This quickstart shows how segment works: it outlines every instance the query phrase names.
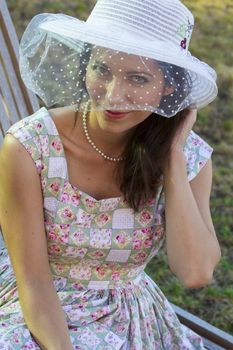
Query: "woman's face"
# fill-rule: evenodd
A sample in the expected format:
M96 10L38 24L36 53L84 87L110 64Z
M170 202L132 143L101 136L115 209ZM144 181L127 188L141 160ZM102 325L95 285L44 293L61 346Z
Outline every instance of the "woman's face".
M92 102L92 107L101 128L114 128L114 131L125 131L134 127L151 115L151 112L148 107L158 106L163 96L171 94L173 89L172 87L165 87L163 72L156 61L138 56L102 48L94 48L87 68L86 81L86 87ZM105 111L120 112L126 113L120 118L110 117Z

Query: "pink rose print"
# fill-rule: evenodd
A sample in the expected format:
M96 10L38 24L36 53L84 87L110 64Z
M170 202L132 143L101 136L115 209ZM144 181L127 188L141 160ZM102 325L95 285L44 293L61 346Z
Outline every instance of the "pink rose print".
M68 248L67 246L67 248L63 254L66 256L74 257L75 258L79 258L77 257L83 258L87 250L87 248L81 248L69 246Z
M94 311L96 312L91 313L91 316L93 320L96 320L108 314L109 312L109 308L107 307L102 307L104 308Z
M41 173L42 167L42 165L41 160L36 160L35 163L37 169L39 173Z
M141 231L144 237L146 235L149 236L150 236L151 232L151 227L147 228L142 228Z
M102 267L104 266L97 266L99 267L95 267L97 268L95 269L97 274L99 278L103 278L106 274L106 272L105 268Z
M116 243L120 248L124 248L130 241L130 237L129 236L126 232L122 231L120 232L115 236L114 240Z
M75 283L71 285L72 287L73 288L79 291L82 291L83 289L83 285L80 283Z
M83 296L80 298L82 303L86 303L88 299L86 296Z
M105 265L109 268L107 269L114 269L115 267L115 262L109 262ZM125 269L127 266L127 264L125 264Z
M112 273L111 279L114 280L120 280L120 272L116 271Z
M58 181L53 182L51 185L50 183L49 190L54 193L58 193L59 192L60 184Z
M69 236L68 232L61 232L59 236L59 239L61 243L68 243L68 240Z
M55 244L52 244L48 246L48 252L52 254L56 253L60 253L61 251L60 247L59 246Z
M106 223L109 219L109 215L103 214L100 215L100 220Z
M51 240L55 241L57 238L57 236L54 231L50 231L49 233L48 231L48 239Z
M142 240L138 239L134 239L136 240L133 240L133 249L136 250L142 249Z
M124 325L120 324L118 324L115 329L117 330L115 331L119 334L124 333L126 329L126 327Z
M135 217L140 224L145 227L148 225L149 225L153 218L153 214L148 210L147 211L146 209L141 212L137 214L136 215Z
M62 224L64 223L60 224L60 228L63 229L69 229L70 228L70 224Z
M63 273L65 271L65 267L64 264L59 263L56 263L52 264L56 273Z
M86 242L88 238L87 237L84 233L83 231L78 231L74 233L73 236L73 241L78 244L80 245Z
M147 238L149 239L145 239L143 243L144 248L147 249L151 248L152 244L152 238Z
M144 252L140 252L138 253L133 256L132 257L133 260L137 262L143 262L148 255Z
M60 154L62 150L62 142L61 144L60 140L57 139L53 139L51 142L51 147L53 147L53 148L56 152L56 153Z
M97 323L93 323L93 327L95 331L95 332L99 333L104 332L104 328L100 325Z
M145 223L151 220L152 217L150 213L146 211L144 211L141 215L141 221Z
M202 143L201 139L195 138L192 139L192 144L195 146L201 145Z
M67 192L63 192L61 196L61 202L66 203L69 201L69 194Z
M56 240L62 243L68 243L69 235L69 229L70 225L61 224L59 226L55 224L54 225L52 224L53 225L48 225L48 239L52 241L54 241Z
M164 232L164 229L163 228L159 228L158 230L157 228L154 234L154 237L157 238L162 236Z
M101 251L98 251L97 249L97 251L90 253L87 255L94 259L96 258L97 259L104 257L105 254Z
M34 344L30 339L29 342L28 340L22 348L22 350L27 350L34 349L35 348Z
M47 179L45 177L41 177L41 182L42 190L44 190L46 186L47 182Z
M110 222L110 216L104 213L103 213L98 216L97 217L95 220L97 224L99 227L103 227L109 220Z
M38 130L42 129L43 127L43 126L40 122L36 122L35 124L35 128Z
M64 217L69 218L71 218L73 214L72 215L72 211L68 208L66 208L63 213L64 213Z
M62 219L60 220L69 220L74 219L74 217L73 213L69 207L65 207L65 208L59 210L59 212L58 212Z
M13 338L12 336L13 339L12 339L15 344L19 343L20 339L19 335L17 334L13 334Z
M71 199L73 204L75 205L79 205L80 204L80 200L81 196L80 194L76 194L72 195Z
M87 208L91 209L95 207L96 205L95 201L91 200L93 199L87 198L85 200L85 204Z
M41 171L45 171L47 168L44 162L41 162Z
M150 248L152 245L153 234L152 233L152 229L151 227L147 227L149 228L135 229L133 235L133 249L135 250Z

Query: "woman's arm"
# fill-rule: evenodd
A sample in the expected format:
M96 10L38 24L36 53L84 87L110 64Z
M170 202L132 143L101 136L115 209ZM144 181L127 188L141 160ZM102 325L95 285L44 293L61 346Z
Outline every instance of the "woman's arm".
M70 339L64 311L62 309L61 304L53 284L53 280L50 271L47 252L47 246L43 214L43 202L39 177L34 162L25 149L12 135L6 135L3 145L0 151L0 219L5 241L16 277L19 295L19 299L27 326L32 334L35 338L42 349L67 350L73 349Z
M181 281L187 288L197 288L209 283L212 279L214 269L221 257L221 252L212 221L209 206L209 202L212 180L212 164L210 159L207 163L194 179L189 183L187 176L186 161L183 151L177 148L174 148L164 173L166 225L166 245L169 265L172 271Z
M68 332L68 329L64 313L61 307L60 301L54 288L50 280L46 281L47 280L40 281L40 279L34 283L27 281L19 290L19 298L25 320L30 331L33 335L42 350L71 350L73 349Z

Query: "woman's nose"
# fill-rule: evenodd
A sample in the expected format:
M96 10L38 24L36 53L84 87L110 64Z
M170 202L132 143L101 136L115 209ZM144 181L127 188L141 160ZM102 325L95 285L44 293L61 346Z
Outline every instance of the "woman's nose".
M107 87L107 92L106 96L110 104L116 104L123 101L127 98L126 90L124 82L121 79L114 77Z

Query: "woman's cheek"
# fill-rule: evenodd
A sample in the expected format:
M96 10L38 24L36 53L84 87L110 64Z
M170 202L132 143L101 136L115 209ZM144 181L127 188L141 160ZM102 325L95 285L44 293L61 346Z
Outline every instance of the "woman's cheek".
M103 85L95 80L91 79L87 79L86 82L86 88L90 97L93 99L91 100L99 100L106 95L106 90Z

